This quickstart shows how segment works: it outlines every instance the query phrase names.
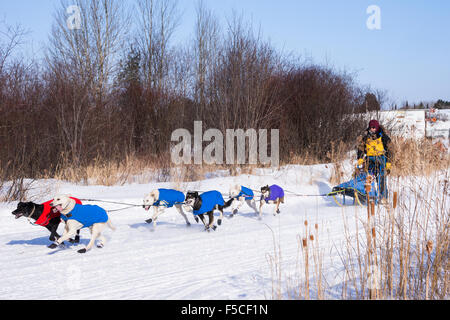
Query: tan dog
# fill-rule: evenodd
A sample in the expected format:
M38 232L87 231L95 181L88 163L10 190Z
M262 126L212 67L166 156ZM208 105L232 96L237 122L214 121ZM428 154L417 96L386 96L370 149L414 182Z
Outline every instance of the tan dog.
M252 198L253 199L248 199L248 195L244 194L241 195L243 196L239 196L243 191L241 186L239 185L233 185L230 189L229 194L230 198L234 198L234 199L231 205L232 210L232 214L231 217L235 215L238 211L240 207L244 204L244 202L258 214L258 209L257 211L255 197L251 192ZM247 195L247 200L246 198Z
M114 231L115 227L111 223L106 211L100 207L95 205L76 205L75 201L66 195L56 195L51 204L53 206L61 213L61 219L65 220L66 224L63 235L50 246L48 247L54 249L64 241L67 240L75 235L77 231L85 227L89 227L91 235L90 241L85 249L78 250L79 253L84 253L91 249L97 239L99 239L100 243L97 247L102 248L106 241L102 233L106 225Z
M168 189L155 189L145 196L144 201L144 208L147 212L153 206L153 217L145 221L148 223L152 223L153 221L153 226L156 227L157 222L156 222L159 215L165 212L165 209L174 206L182 217L185 219L187 227L191 225L186 215L183 211L182 206L184 202L184 194L178 190Z

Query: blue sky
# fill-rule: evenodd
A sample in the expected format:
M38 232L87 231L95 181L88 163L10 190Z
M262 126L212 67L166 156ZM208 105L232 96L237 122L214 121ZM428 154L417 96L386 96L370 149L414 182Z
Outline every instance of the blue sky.
M435 100L439 98L450 100L450 1L446 0L427 1L423 0L308 0L205 0L206 5L213 11L223 24L231 15L233 9L252 20L254 25L261 27L262 34L278 49L310 59L317 63L330 65L339 70L345 70L356 74L358 83L374 88L386 90L393 101L399 103L406 100L413 102ZM60 0L1 0L0 9L0 19L6 20L8 24L20 24L30 31L22 48L24 56L40 57L50 32L55 8L60 6ZM196 0L180 0L179 5L183 14L175 39L185 41L191 37L194 29ZM369 5L376 5L380 8L381 18L381 30L368 30L366 22L370 15L365 12Z

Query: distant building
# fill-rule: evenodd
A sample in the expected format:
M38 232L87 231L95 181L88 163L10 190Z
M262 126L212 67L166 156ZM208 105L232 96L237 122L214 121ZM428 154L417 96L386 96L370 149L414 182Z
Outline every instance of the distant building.
M418 139L426 137L433 139L437 138L449 140L450 136L450 109L403 109L397 110L371 112L366 113L367 121L374 118L379 120L381 124L389 128L392 135L411 137Z

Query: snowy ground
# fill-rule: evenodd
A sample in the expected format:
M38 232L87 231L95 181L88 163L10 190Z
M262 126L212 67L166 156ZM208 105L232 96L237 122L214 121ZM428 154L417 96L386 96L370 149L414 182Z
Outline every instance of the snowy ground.
M197 224L189 213L191 224L189 228L173 207L161 215L156 229L143 221L149 218L149 213L138 207L109 213L117 231L106 230L107 244L101 249L95 247L84 255L77 253L77 249L86 245L89 237L89 231L83 228L81 244L62 250L47 249L49 232L44 228L29 224L25 218L15 220L11 213L17 203L0 204L0 270L2 277L0 299L208 299L273 299L273 266L268 262L281 252L279 268L283 274L282 298L289 298L288 288L301 280L302 275L298 274L299 256L299 239L305 236L305 219L311 227L317 223L319 247L324 256L323 261L328 289L325 298L340 299L343 268L339 253L343 246L343 225L345 216L365 215L365 207L350 207L343 209L337 206L330 197L300 197L287 194L285 204L281 205L281 215L273 216L273 206L263 206L263 220L258 220L250 207L242 207L239 215L229 219L230 209L225 209L225 219L215 232L205 232L201 223ZM302 194L318 195L329 192L332 187L329 182L332 171L331 165L287 166L278 171L264 170L255 175L243 175L235 177L215 177L201 181L183 184L182 189L210 190L215 189L227 194L231 184L240 184L257 190L263 185L275 183L290 191ZM66 193L78 197L141 204L145 194L156 187L174 187L171 183L132 184L121 186L82 186L51 180L37 182L30 196L37 202L47 201L56 193ZM103 203L96 203L107 209L117 209L125 206ZM49 193L43 195L42 189Z

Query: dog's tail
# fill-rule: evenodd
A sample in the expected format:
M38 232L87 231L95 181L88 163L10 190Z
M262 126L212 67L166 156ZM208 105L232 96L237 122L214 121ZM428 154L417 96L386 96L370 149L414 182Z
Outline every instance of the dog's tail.
M106 223L108 227L114 231L116 230L116 227L113 226L110 219L108 219Z

